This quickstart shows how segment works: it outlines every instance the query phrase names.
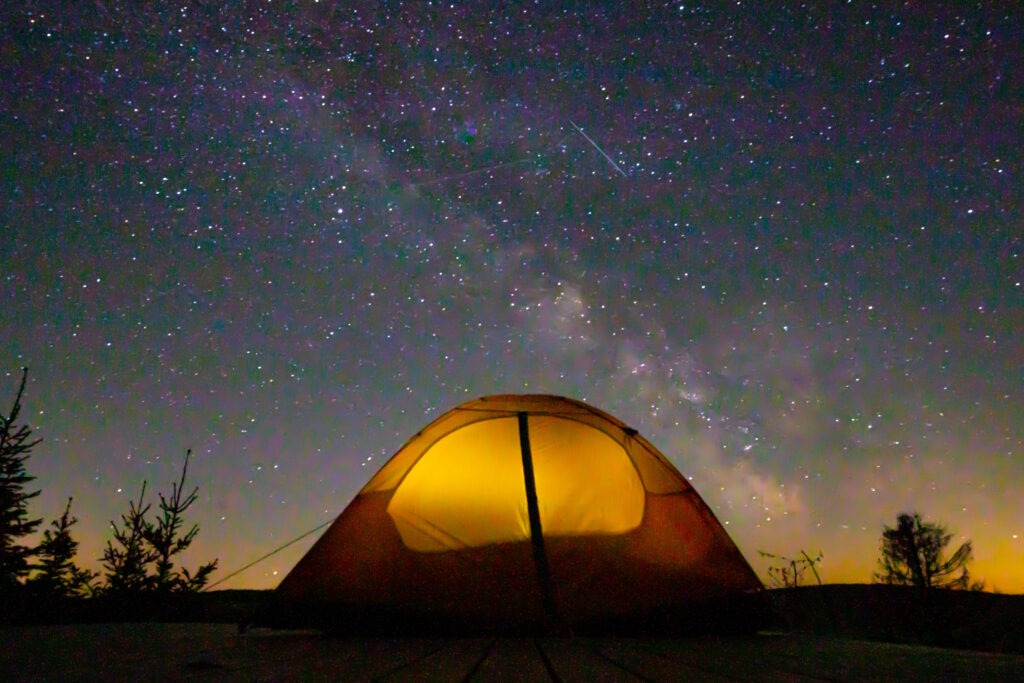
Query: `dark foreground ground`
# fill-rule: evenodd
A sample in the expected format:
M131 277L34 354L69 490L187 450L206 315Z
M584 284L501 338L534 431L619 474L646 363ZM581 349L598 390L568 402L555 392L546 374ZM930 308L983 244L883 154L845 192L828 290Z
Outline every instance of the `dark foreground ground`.
M773 634L728 638L626 638L334 638L311 631L276 631L256 629L242 635L232 625L183 623L112 623L100 624L3 627L0 631L0 681L148 680L259 681L319 680L380 681L635 681L639 680L860 681L885 680L1024 681L1024 656L986 653L852 640L802 634Z
M257 591L223 591L184 596L169 603L103 601L0 600L0 682L28 680L264 680L617 681L643 680L856 681L897 680L1024 681L1024 595L998 595L951 591L928 592L893 586L834 585L769 592L766 596L776 617L769 631L742 637L605 636L601 637L443 637L433 628L429 637L330 637L315 631L253 629L241 635L235 623L248 622L269 603L270 593Z

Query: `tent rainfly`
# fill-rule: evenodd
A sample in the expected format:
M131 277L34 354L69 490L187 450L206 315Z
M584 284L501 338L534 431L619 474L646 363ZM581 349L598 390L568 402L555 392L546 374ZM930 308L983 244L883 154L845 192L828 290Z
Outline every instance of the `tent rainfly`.
M703 631L724 628L756 629L763 585L703 500L665 457L634 430L613 417L582 402L549 395L499 395L472 400L442 415L413 437L371 479L277 588L267 622L276 626L312 625L334 631L393 630L420 627L512 631L619 627Z

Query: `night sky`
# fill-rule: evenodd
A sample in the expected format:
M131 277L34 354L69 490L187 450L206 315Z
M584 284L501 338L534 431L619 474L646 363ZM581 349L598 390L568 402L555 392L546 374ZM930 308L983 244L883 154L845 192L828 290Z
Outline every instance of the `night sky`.
M912 510L974 541L973 576L1004 592L1024 592L1024 77L1024 10L1016 3L829 3L629 4L523 4L277 2L168 4L149 10L109 3L4 3L0 16L0 401L9 410L24 365L30 369L23 416L43 439L27 464L42 492L30 509L47 524L73 495L81 562L95 568L110 527L143 483L167 493L191 447L190 481L201 489L188 518L201 526L186 566L219 557L222 576L338 514L385 459L426 423L463 401L494 393L554 393L584 400L636 427L690 479L763 578L760 550L781 555L823 552L822 577L827 582L869 582L883 525ZM316 534L220 587L273 588L312 543Z

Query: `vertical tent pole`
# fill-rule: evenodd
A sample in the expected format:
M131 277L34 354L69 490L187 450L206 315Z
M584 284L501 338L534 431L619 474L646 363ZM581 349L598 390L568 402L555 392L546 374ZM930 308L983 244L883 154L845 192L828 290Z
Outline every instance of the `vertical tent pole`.
M541 590L544 609L549 618L557 619L558 615L554 595L553 584L545 548L539 510L529 437L526 412L518 412L518 421L521 450L533 555Z

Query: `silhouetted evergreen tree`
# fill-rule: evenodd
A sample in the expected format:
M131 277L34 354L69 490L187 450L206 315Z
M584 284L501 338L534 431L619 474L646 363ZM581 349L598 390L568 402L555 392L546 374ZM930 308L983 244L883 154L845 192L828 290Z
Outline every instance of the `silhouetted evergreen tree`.
M192 591L201 589L207 583L209 576L217 567L217 559L199 567L194 575L186 569L175 570L172 558L188 548L198 532L198 525L193 525L186 533L180 534L183 523L182 515L197 499L198 486L187 496L183 497L188 464L191 453L190 449L186 454L180 481L172 485L172 492L169 499L159 492L161 516L155 522L147 525L143 535L155 554L155 573L153 577L154 587L157 591Z
M60 518L51 522L52 529L46 529L42 542L36 549L36 554L39 559L37 567L39 571L28 580L27 585L38 592L64 596L85 596L91 594L93 589L92 582L98 575L91 571L77 567L74 561L79 543L73 539L69 529L79 520L70 514L72 498L69 497L65 510Z
M31 567L28 560L33 554L34 548L17 543L20 538L35 532L42 519L29 520L27 504L29 500L39 495L39 491L25 492L25 486L36 478L26 474L25 463L32 450L42 439L30 440L32 430L28 426L16 424L27 379L27 367L23 372L22 379L12 407L7 416L0 415L0 591L13 588L26 577Z
M146 543L145 536L148 523L145 517L150 508L150 504L144 504L145 490L148 482L144 481L138 502L130 501L128 512L121 515L121 526L112 521L113 539L108 541L101 561L106 572L104 579L103 591L115 593L143 591L151 587L152 581L148 573L149 565L156 560L156 555Z
M952 538L952 534L939 524L923 523L919 514L900 513L895 527L884 526L881 545L880 571L873 576L877 582L890 584L918 586L922 588L948 588L980 590L984 584L979 582L971 583L966 565L972 558L972 545L969 540L962 544L949 559L942 559L942 554Z
M187 497L184 493L188 462L192 452L188 450L180 481L173 484L169 498L159 492L161 516L153 522L147 518L151 505L145 502L146 483L144 481L138 502L131 500L128 513L121 515L121 524L111 523L114 535L113 541L108 541L102 560L106 573L102 590L113 593L155 591L163 593L201 590L218 564L216 559L199 567L194 574L183 568L175 569L174 558L189 547L198 532L198 525L194 525L182 535L183 514L197 499L198 486Z

